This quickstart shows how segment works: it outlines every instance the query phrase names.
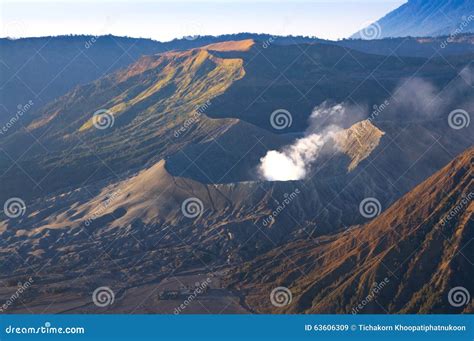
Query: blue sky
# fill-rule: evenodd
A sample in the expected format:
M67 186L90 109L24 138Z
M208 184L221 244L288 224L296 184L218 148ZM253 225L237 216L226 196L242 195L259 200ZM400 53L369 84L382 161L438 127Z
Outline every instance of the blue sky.
M109 0L96 1L88 0L58 0L54 1L30 0L0 0L1 21L0 36L20 37L71 34L112 34L124 36L142 37L165 41L188 35L214 35L243 32L267 33L282 35L306 35L329 39L340 39L350 35L404 3L404 0L301 0L297 1L267 0L260 1L240 0L201 1L197 0L166 1L160 0L117 1Z

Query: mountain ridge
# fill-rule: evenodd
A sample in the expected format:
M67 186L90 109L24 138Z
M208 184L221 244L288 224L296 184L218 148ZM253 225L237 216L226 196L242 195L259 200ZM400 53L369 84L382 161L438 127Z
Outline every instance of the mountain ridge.
M474 31L474 2L467 0L410 0L361 31L354 34L352 38L373 39L392 37L433 37L457 35Z
M466 277L473 260L472 232L474 207L474 150L472 146L439 171L419 185L366 225L353 227L339 234L306 241L298 241L278 248L246 264L230 278L231 285L245 292L248 304L260 312L313 313L354 313L353 309L370 293L372 284L384 283L383 288L361 313L383 313L472 312L474 308L473 300L460 307L450 306L447 301L447 295L450 288L462 283L470 292L474 287L474 282ZM293 292L294 302L283 308L275 308L268 299L271 289L278 286L286 286ZM451 214L456 208L456 215Z
M441 167L456 154L472 144L471 126L458 131L449 127L448 114L454 107L472 108L471 89L459 72L470 73L463 58L436 59L387 57L359 52L331 44L274 45L264 47L260 41L245 40L206 45L183 51L170 51L142 57L133 64L87 84L77 87L35 112L27 130L21 129L1 139L2 199L21 197L27 206L24 215L12 219L4 211L0 220L0 266L6 282L15 284L33 268L40 276L35 294L28 298L35 307L56 298L62 302L53 311L81 310L91 291L104 281L119 288L118 301L170 276L187 276L191 273L228 269L304 238L328 243L346 227L365 224L368 219L359 213L359 203L369 196L378 198L381 208L385 208ZM324 132L321 110L336 108L346 115L334 120L340 133L335 144L328 143L307 167L307 178L295 181L263 181L258 171L261 160L269 151L285 151L298 140ZM292 116L292 126L277 130L271 123L272 112L285 107ZM194 217L182 208L191 200L201 211ZM95 112L109 114L109 121L94 121ZM153 300L146 309L157 311ZM20 160L12 166L10 157ZM415 75L422 77L408 82Z

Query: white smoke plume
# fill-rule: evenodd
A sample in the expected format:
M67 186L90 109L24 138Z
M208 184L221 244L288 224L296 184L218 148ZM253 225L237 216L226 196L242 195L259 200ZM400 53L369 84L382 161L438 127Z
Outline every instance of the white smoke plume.
M304 137L296 140L292 145L286 146L279 151L273 150L268 152L264 157L260 159L259 172L262 178L269 181L282 181L299 180L305 178L312 164L316 159L325 145L330 141L334 141L338 132L360 119L363 113L360 109L343 104L331 105L326 102L324 102L313 110L309 120L309 128L306 132ZM337 148L335 143L332 145Z
M266 155L260 159L258 170L261 178L270 181L287 181L304 179L313 164L325 146L331 146L337 149L336 139L338 132L349 127L356 122L367 118L367 108L345 104L330 105L328 102L324 102L313 110L309 120L309 129L305 132L305 136L296 140L293 144L283 147L280 151L274 150L268 151ZM468 102L470 87L474 86L474 68L466 67L460 73L458 78L440 91L434 84L422 79L414 78L403 81L394 92L392 97L385 101L385 111L377 112L376 119L382 121L412 122L430 120L445 116L455 108L472 108L474 104L472 100Z
M330 134L325 135L321 134L311 134L309 136L299 139L292 145L286 147L281 151L272 150L267 153L260 161L259 171L263 178L270 181L281 181L298 180L302 179L306 176L310 162L315 159L318 153L327 140Z
M444 107L444 99L438 96L439 90L431 83L422 79L417 78L411 79L399 85L399 86L395 91L391 101L393 105L390 107L398 119L403 115L413 119L429 118L434 116L443 105Z
M474 84L474 68L467 66L461 70L458 77L454 79L444 87L440 89L434 84L424 79L418 78L412 78L402 81L393 93L392 97L388 99L389 105L388 111L384 113L384 118L390 120L404 120L407 122L432 119L445 117L449 112L460 107L467 108L473 106L465 100L471 98L471 88Z

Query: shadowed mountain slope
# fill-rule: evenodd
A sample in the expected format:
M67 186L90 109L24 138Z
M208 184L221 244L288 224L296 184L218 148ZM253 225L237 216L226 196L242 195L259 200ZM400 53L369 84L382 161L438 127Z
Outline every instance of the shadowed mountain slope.
M337 211L336 227L360 222L355 203L370 195L378 197L385 207L443 165L455 154L472 144L472 126L462 130L449 129L446 117L454 104L469 109L469 88L458 74L465 65L463 61L426 60L421 58L390 58L365 54L326 44L261 47L257 41L245 40L215 44L186 51L177 51L144 57L129 67L74 90L41 108L27 127L0 141L0 165L4 185L0 197L6 199L15 195L28 201L103 181L120 181L139 170L146 169L164 159L166 170L175 177L186 177L202 183L213 184L260 180L256 167L268 150L277 150L303 135L313 108L325 100L354 102L361 107L383 102L387 96L411 75L422 76L435 85L417 84L408 87L412 95L420 92L409 105L404 105L405 95L395 96L385 111L371 118L371 125L358 124L352 128L353 142L345 141L345 152L324 156L313 166L307 179L300 183L308 190L298 209L303 219L314 220L322 224L321 232L329 228L331 219L327 208ZM271 127L270 116L276 108L286 108L292 113L293 124L282 132ZM108 129L96 129L93 113L105 109L112 120ZM332 204L339 197L350 199L341 208ZM354 123L370 115L368 111L349 119ZM423 103L427 86L434 103ZM423 116L418 113L435 109L437 113ZM438 93L434 87L438 84L445 88ZM435 94L444 99L435 101Z
M63 95L77 86L82 85L128 66L138 60L141 56L174 50L183 50L233 40L255 39L263 47L274 45L285 45L311 43L325 43L343 46L364 52L385 55L431 57L436 54L447 55L459 55L473 52L472 36L461 35L444 44L446 39L411 39L400 41L391 39L367 41L355 40L346 40L334 42L309 37L291 36L286 37L261 34L242 33L229 35L196 37L192 40L178 39L164 43L151 40L112 36L66 36L13 39L0 38L0 124L2 128L20 111L21 121L9 126L6 132L1 129L0 139L27 125L32 114L53 99Z
M71 91L33 113L27 125L0 140L1 202L13 197L23 199L26 207L20 216L11 218L5 210L0 217L0 263L3 281L16 284L25 274L34 271L40 278L36 293L28 298L33 305L58 297L66 310L81 304L67 301L73 297L89 300L89 291L105 280L121 288L118 297L129 289L138 290L147 283L156 283L169 276L208 269L230 268L298 240L326 235L327 240L347 226L367 223L357 207L365 197L376 197L384 209L473 143L472 125L453 130L447 117L454 108L473 109L472 88L461 74L471 75L466 56L452 59L399 58L371 55L328 44L273 45L264 48L261 42L248 40L220 42L184 51L172 51L143 57L131 65ZM307 177L297 181L263 181L258 168L261 159L270 151L280 151L314 133L309 127L324 126L323 120L312 114L327 101L350 109L337 136L326 145L308 167ZM280 108L289 109L293 124L286 129L275 129L270 122L272 112ZM183 205L191 198L200 210L192 219L184 212Z
M473 240L474 214L474 149L470 148L442 169L404 196L376 218L363 226L355 226L334 236L294 242L276 249L244 265L232 279L235 285L246 292L246 300L249 306L260 312L325 313L400 313L473 312L474 306L471 300L459 308L448 304L448 293L451 288L461 285L472 293L474 289L474 282L472 278L474 247ZM293 294L293 302L283 308L274 308L269 299L270 292L277 286L287 286ZM358 306L364 301L363 307Z
M376 38L395 37L404 37L408 36L417 37L426 37L447 36L453 34L457 35L461 33L474 32L474 3L469 0L409 0L408 2L388 14L379 20L364 32L364 30L355 34L353 37L365 39L370 35L372 40L376 34Z
M474 35L467 33L454 36L428 37L417 38L413 37L390 38L369 40L357 39L344 39L335 43L335 44L360 51L368 53L383 55L391 55L403 57L414 57L435 58L440 55L445 56L463 55L473 53L474 51Z
M247 33L229 35L192 37L193 39L180 38L167 42L161 42L148 39L115 36L111 35L97 36L84 35L62 36L54 36L16 39L0 38L0 127L7 123L19 110L23 113L21 122L9 127L7 132L1 133L0 138L19 129L30 121L30 115L52 100L67 93L78 86L86 84L134 63L142 56L177 50L185 50L215 43L233 40L256 39L264 41L269 39L273 36ZM321 41L319 39L304 37L278 37L278 44L290 44ZM32 100L32 105L27 106L27 110L20 110L19 106L25 107Z

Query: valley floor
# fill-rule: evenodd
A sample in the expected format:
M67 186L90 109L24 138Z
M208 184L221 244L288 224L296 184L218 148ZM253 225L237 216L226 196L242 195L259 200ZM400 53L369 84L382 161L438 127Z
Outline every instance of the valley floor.
M95 306L92 298L93 293L87 290L81 291L68 291L37 295L32 289L26 291L26 298L12 304L5 312L17 314L59 314L63 313L72 314L100 314L104 313L127 314L243 314L252 312L245 304L243 296L237 291L226 288L222 280L229 269L220 268L213 272L209 272L202 268L174 274L162 280L148 281L141 285L122 288L113 287L114 295L113 303L104 307ZM17 285L0 288L0 301L8 301L17 290ZM202 288L207 287L199 293L193 290L197 283L202 283ZM176 293L176 297L159 297L165 293ZM66 280L62 285L66 288L68 284ZM76 282L75 287L82 285ZM107 278L100 281L107 282Z

